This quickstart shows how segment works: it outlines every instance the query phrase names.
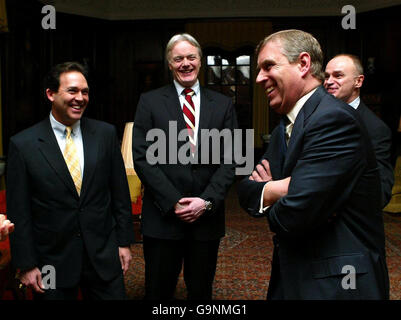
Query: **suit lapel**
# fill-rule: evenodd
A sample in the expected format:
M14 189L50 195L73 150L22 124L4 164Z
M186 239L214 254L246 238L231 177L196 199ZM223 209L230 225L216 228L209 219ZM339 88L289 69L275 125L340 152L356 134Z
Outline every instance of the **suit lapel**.
M207 92L208 91L204 90L201 86L200 91L200 116L198 128L198 138L197 147L198 151L200 150L200 146L202 142L201 139L201 129L208 129L209 127L210 120L213 112L215 108L213 100Z
M366 107L362 101L363 100L361 100L356 110L357 110L361 117L363 116L367 107Z
M98 154L99 144L99 140L96 136L96 128L90 125L90 122L85 118L81 118L81 128L83 144L84 154L84 171L81 192L80 198L82 202L82 200L86 194L90 182L93 177L96 167Z
M214 109L213 106L213 100L203 88L201 88L200 91L201 96L200 99L200 112L199 129L204 128L208 128L209 126L210 119Z
M181 105L174 84L169 85L171 86L167 86L165 91L163 95L165 104L167 110L170 115L170 119L178 121L177 122L177 126L178 134L181 130L186 129L186 125L185 122Z
M285 177L289 176L297 161L299 157L299 153L301 152L303 145L302 141L303 141L304 132L303 132L305 123L315 110L326 92L322 86L319 86L312 96L306 101L304 105L299 112L295 121L294 125L288 145L285 162L283 169L283 176Z
M284 164L283 169L283 177L289 176L298 158L298 155L302 147L302 143L301 143L303 136L304 116L304 112L303 107L298 114L296 119L294 125L288 145Z
M78 197L78 195L73 181L59 146L57 140L51 127L49 119L45 119L41 124L40 129L38 140L38 146L39 150L52 168L56 174L71 191L74 194Z

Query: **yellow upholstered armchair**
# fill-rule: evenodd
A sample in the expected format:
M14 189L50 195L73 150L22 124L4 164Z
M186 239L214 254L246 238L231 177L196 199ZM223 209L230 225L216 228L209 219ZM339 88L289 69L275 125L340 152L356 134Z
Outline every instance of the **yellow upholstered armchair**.
M386 212L397 213L401 213L401 156L398 156L397 160L396 161L396 165L394 171L394 185L392 189L392 196L391 200L388 204L388 205L382 210Z

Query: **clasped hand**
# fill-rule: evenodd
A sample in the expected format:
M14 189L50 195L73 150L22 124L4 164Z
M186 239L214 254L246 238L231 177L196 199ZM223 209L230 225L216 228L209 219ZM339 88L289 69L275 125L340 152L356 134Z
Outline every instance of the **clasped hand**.
M196 197L193 197L189 198L184 198L180 199L178 203L175 206L175 213L178 218L183 221L188 223L192 223L196 221L203 214L205 210L205 202L203 199Z

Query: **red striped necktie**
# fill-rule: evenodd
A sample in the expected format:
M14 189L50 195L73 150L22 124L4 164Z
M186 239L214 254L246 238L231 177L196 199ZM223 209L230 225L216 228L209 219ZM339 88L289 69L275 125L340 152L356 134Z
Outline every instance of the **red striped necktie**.
M195 144L196 146L194 134L195 130L195 108L194 104L192 100L192 96L194 93L193 89L187 88L183 90L183 92L185 94L185 98L183 106L183 109L184 117L188 131L192 154L193 153L195 152Z

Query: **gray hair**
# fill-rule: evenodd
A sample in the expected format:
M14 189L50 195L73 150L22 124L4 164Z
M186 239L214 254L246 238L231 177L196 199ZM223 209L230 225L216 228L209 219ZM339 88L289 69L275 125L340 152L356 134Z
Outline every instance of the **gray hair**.
M300 30L292 29L290 30L283 30L270 35L261 41L256 48L256 52L257 56L259 53L266 44L271 41L280 41L282 48L282 54L285 55L290 63L296 62L302 52L307 52L311 58L311 74L316 78L324 82L324 74L322 70L323 62L323 53L319 43L311 34Z
M177 34L172 37L167 44L165 53L165 57L168 63L169 61L170 63L170 58L171 52L176 43L183 41L186 41L198 49L198 53L201 60L202 56L202 51L200 46L198 42L194 37L187 33L183 33L181 34Z

